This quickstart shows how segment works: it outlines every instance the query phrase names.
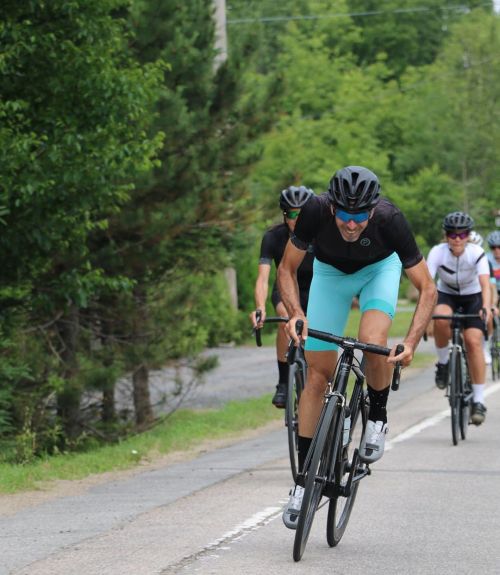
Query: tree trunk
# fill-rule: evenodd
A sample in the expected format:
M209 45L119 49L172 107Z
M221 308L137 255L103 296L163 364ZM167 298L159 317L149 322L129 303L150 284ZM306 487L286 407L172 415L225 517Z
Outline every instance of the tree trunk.
M147 339L145 335L148 328L148 322L147 297L142 287L138 287L134 292L134 296L135 306L133 324L133 340L136 344L141 355L137 358L136 363L133 369L132 381L133 385L133 398L135 411L136 425L141 426L153 421L153 411L151 403L149 385L149 372L147 360L144 355Z
M81 389L73 382L78 369L77 356L77 352L79 328L79 312L77 306L72 306L67 315L60 320L57 325L58 333L63 345L60 355L62 362L62 377L65 381L65 385L64 389L58 396L58 413L61 419L63 428L68 439L73 439L77 437L81 431L80 418L80 409Z
M136 422L139 426L146 424L152 421L154 416L151 404L149 385L149 371L145 364L141 364L133 373L133 397L135 410Z
M103 389L102 406L101 416L102 418L102 422L106 424L112 423L116 421L115 388L115 382L111 383L107 383ZM111 332L109 322L104 319L101 322L101 326L102 334L101 332L100 342L105 351L110 344L110 340L109 336ZM110 368L113 362L113 356L109 353L105 353L105 357L103 363L106 368Z
M103 423L113 423L116 419L115 403L114 392L114 386L109 388L104 389L103 393L102 404L102 419Z

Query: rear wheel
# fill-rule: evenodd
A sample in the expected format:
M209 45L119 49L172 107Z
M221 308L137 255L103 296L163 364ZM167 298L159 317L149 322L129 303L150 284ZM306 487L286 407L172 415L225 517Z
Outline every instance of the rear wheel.
M285 417L285 421L287 428L289 452L291 470L294 482L296 482L298 466L298 405L301 393L304 387L305 381L305 365L294 362L289 369L289 375L287 399Z
M465 363L465 367L463 371L466 375L465 380L462 380L461 399L460 425L461 439L466 440L469 422L472 397L472 388L468 369L465 356L463 354L461 360Z
M294 542L293 557L295 561L299 561L303 554L310 532L315 514L322 497L323 491L335 456L333 440L334 432L339 419L338 398L334 397L328 401L317 435L310 465L305 474L305 489Z
M359 479L366 474L367 465L358 459L358 450L365 429L367 417L367 410L365 394L361 386L356 386L350 403L351 427L348 444L342 448L335 464L335 487L342 492L330 499L327 522L327 541L331 547L336 546L340 541L346 529L354 504L359 486ZM344 491L348 483L350 472L354 465L353 479L348 493Z
M500 359L499 336L499 329L498 325L495 325L493 333L490 339L490 347L492 362L491 364L492 376L493 381L497 380L499 376L500 368ZM498 322L495 320L495 324Z
M455 348L453 348L450 361L450 375L449 400L451 411L451 424L453 445L457 445L459 440L461 401L461 393L462 385L460 352Z

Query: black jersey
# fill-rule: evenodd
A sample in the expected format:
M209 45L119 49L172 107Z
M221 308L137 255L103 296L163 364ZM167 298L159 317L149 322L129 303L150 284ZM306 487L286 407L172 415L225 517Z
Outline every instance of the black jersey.
M348 242L343 239L331 211L331 205L328 195L325 193L311 198L301 210L295 228L292 241L297 248L304 250L310 243L314 242L315 255L318 260L334 267L345 273L353 273L368 265L383 260L396 251L404 268L411 268L424 258L417 246L409 225L402 212L387 199L383 197L376 206L366 228L356 242Z
M262 239L259 264L271 264L273 260L277 269L281 261L287 243L290 236L289 227L284 223L272 227L266 231ZM312 245L305 245L307 252L297 272L297 279L300 292L308 292L312 278L314 254Z

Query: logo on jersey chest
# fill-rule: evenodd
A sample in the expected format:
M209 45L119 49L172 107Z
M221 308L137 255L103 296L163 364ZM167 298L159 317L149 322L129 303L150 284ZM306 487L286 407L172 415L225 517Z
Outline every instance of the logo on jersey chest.
M370 239L365 237L360 240L360 245L364 247L368 247L371 243L371 241Z

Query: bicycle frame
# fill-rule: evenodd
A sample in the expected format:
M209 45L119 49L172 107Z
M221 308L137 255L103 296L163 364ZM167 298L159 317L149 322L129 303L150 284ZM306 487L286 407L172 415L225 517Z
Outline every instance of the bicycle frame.
M312 457L317 440L319 430L329 411L327 406L332 400L336 400L335 408L339 413L333 435L335 436L344 429L345 410L347 403L347 390L351 371L355 374L356 379L349 403L357 410L359 394L363 392L365 377L360 368L354 363L356 360L353 348L346 348L342 353L338 361L334 379L328 382L324 397L324 403L312 442L304 463L304 469L309 469ZM338 496L348 497L351 492L351 485L370 473L368 466L361 474L354 475L357 468L358 454L356 453L349 475L348 481L345 486L336 485L334 475L334 465L329 465L329 475L325 478L321 478L317 480L324 483L324 495L329 497ZM297 476L297 484L304 486L305 474L300 472ZM350 415L353 421L359 414L351 411ZM335 451L332 455L332 463L336 460L338 454Z

